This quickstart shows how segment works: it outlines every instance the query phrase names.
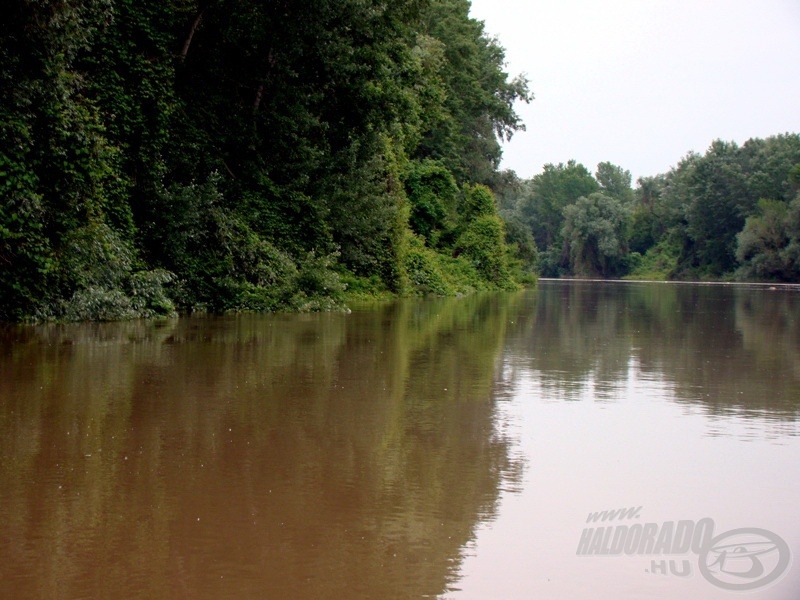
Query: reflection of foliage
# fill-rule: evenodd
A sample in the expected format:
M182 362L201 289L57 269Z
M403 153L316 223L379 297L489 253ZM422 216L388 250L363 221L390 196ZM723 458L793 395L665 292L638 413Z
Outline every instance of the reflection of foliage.
M109 597L123 589L147 598L259 596L266 590L278 597L416 597L440 594L478 520L492 516L502 478L514 472L507 441L495 431L492 385L513 299L477 294L466 298L387 304L376 310L339 314L209 317L164 321L6 329L0 353L0 596L7 596L12 572L16 588L38 597L51 597L50 581L74 596ZM30 555L38 557L33 571L28 569Z
M627 381L633 369L647 377L666 382L673 389L677 400L703 406L708 412L723 413L735 410L748 414L769 414L773 418L797 419L800 413L800 295L794 292L729 286L704 286L673 284L618 283L605 285L573 282L540 284L534 315L528 322L524 334L514 340L523 346L513 351L514 356L526 357L524 367L536 371L543 386L559 388L569 398L593 380L597 397L613 397L617 384Z
M800 317L797 294L774 290L769 293L770 302L761 301L756 294L740 294L736 299L735 311L737 328L741 333L741 345L752 357L754 369L761 374L761 382L765 381L774 386L763 398L748 398L748 403L756 408L777 409L782 413L797 415L800 383ZM780 372L784 376L776 376Z

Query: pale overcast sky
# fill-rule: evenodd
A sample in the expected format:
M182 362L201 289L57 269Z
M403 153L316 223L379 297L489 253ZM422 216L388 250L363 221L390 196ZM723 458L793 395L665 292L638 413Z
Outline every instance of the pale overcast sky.
M665 172L690 150L703 153L715 138L742 143L748 139L789 132L800 133L800 0L472 0L472 17L484 21L487 33L497 37L505 50L510 75L526 73L536 100L517 108L527 127L504 146L503 168L513 169L523 178L540 172L543 165L575 159L594 172L598 162L609 161L632 171L633 178Z

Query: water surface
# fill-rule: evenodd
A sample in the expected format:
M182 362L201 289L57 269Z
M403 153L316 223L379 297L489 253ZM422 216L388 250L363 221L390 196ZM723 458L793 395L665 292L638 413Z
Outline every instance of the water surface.
M537 291L441 300L404 301L337 314L198 317L152 322L5 328L0 337L0 598L590 598L725 598L739 595L712 583L699 571L697 555L576 555L586 528L713 519L716 535L738 528L762 528L781 537L795 556L800 552L800 426L800 293L759 287L542 282ZM800 582L794 559L778 581L752 592L752 598L795 598ZM590 512L641 506L636 519L586 523ZM692 567L683 577L670 573L669 560ZM775 552L762 558L766 570L774 566Z

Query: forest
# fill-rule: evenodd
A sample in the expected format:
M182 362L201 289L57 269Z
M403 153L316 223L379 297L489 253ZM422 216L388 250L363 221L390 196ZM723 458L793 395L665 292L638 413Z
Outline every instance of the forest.
M542 276L800 280L800 136L791 133L738 145L715 140L705 155L689 154L667 174L638 179L635 189L625 168L602 162L594 174L577 162L547 166L528 181L500 168L502 143L524 127L513 106L534 99L526 77L506 74L503 47L469 16L470 0L168 0L161 2L125 0L10 0L0 40L0 321L111 320L202 312L336 309L356 298L431 294L446 295L517 288Z
M341 306L347 294L455 294L517 287L527 268L509 243L491 191L500 158L500 143L522 127L512 105L531 98L524 78L511 79L503 70L503 50L469 14L468 0L277 0L174 0L163 2L124 0L11 1L0 37L0 320L72 320L147 317L187 311L271 310L320 310Z
M741 145L716 139L703 155L691 151L665 174L639 178L633 188L630 171L608 162L599 163L594 174L577 161L545 165L541 173L524 181L507 172L497 190L502 215L509 231L533 236L532 251L537 252L539 273L548 277L587 277L668 280L800 282L800 135L786 133L763 139L753 138Z

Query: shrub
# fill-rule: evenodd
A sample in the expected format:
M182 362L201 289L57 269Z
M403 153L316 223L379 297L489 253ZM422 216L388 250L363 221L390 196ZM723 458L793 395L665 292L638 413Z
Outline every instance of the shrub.
M145 317L168 316L174 314L175 308L164 287L174 279L173 274L162 269L150 270L139 270L134 250L116 231L103 222L92 222L87 225L71 231L64 238L57 267L60 280L60 288L53 301L41 308L37 316L43 319L54 319L68 321L92 320L107 321Z
M512 278L508 263L507 248L504 241L505 235L502 219L495 215L483 215L474 219L459 238L456 244L456 253L462 254L470 260L482 278L486 281L501 289L513 289L517 287Z
M677 269L681 248L667 238L648 249L644 255L632 251L628 256L628 274L623 279L638 280L655 280L660 281L670 279Z
M420 294L451 295L455 293L440 265L435 251L425 246L423 240L417 236L411 235L406 259L406 269L410 283L414 292Z
M454 178L448 169L435 161L414 162L403 180L411 208L409 223L413 232L423 237L432 248L438 245L440 237L454 228L459 190Z

